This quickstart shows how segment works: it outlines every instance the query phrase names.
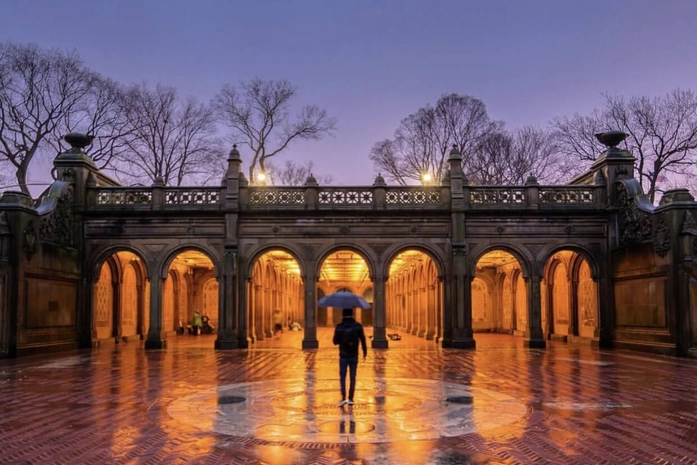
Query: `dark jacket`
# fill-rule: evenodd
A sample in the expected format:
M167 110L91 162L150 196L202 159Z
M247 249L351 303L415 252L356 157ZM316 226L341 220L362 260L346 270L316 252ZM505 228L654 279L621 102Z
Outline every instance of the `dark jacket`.
M353 330L357 333L363 352L365 358L367 355L367 345L365 336L363 326L351 317L347 317L342 320L342 322L336 326L333 339L333 345L339 345L340 355L341 358L358 358L358 343L352 346L346 346L343 342L343 330Z

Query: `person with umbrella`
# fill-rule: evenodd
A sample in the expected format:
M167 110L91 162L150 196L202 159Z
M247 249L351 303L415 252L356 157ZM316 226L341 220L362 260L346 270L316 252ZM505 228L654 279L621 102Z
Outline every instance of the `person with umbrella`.
M344 308L342 322L336 326L333 341L334 345L339 345L339 358L340 376L341 400L338 405L341 407L347 404L350 406L354 404L354 398L358 360L359 341L362 347L363 356L365 361L367 354L367 345L365 336L363 326L355 320L352 308ZM350 383L347 398L346 385L346 380L347 370L349 374Z
M355 320L353 313L356 306L365 309L370 308L370 304L359 296L347 291L340 291L321 298L318 302L318 306L342 308L342 322L336 325L332 343L339 346L339 357L341 400L337 406L342 407L347 404L350 406L354 405L354 398L358 360L359 341L361 343L364 360L367 356L367 344L363 326ZM348 370L350 382L347 398L346 383L346 376Z

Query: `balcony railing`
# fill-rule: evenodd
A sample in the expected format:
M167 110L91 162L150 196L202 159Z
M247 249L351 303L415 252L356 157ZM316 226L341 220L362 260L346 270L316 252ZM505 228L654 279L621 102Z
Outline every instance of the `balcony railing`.
M391 209L448 210L451 204L449 188L416 186L392 187L320 187L316 186L302 187L271 187L251 186L241 188L236 196L241 211L287 210L387 210ZM603 188L596 186L464 186L464 209L480 210L493 209L520 209L597 208L601 206ZM89 189L90 207L102 210L107 209L148 210L164 209L205 210L220 210L225 203L225 187L176 187L156 186L152 187L93 187Z

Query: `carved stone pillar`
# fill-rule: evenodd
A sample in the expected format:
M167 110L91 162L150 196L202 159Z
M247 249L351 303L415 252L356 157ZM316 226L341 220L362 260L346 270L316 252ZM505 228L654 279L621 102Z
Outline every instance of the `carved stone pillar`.
M374 319L373 323L374 327L373 333L372 348L377 349L381 349L388 348L388 342L386 338L386 302L385 289L386 285L384 276L377 276L373 278L374 287L373 304Z
M534 348L545 348L546 344L542 334L541 319L541 302L540 277L534 273L526 280L528 303L528 312L529 316L527 333L524 342L525 347Z
M263 307L263 293L262 286L257 284L253 286L254 298L253 296L254 314L255 322L256 340L265 340L264 327L264 322L263 318L264 314Z
M246 300L245 304L247 308L248 319L249 323L247 332L249 341L253 343L256 341L256 327L257 323L256 308L256 294L255 292L252 278L248 277L246 280L245 290L246 288Z
M471 286L472 278L469 274L468 268L466 262L466 254L464 248L458 248L453 251L453 262L454 274L452 294L453 294L453 304L455 311L455 326L453 332L452 348L474 349L476 345L473 338L472 323L471 296Z
M246 338L241 330L240 325L242 319L240 315L240 309L237 300L238 296L237 281L237 250L234 248L226 248L223 255L223 271L220 279L223 290L221 293L222 297L222 305L219 305L219 320L218 337L215 343L215 350L223 350L236 349L242 347L246 347ZM244 345L240 345L241 337L245 341Z
M162 327L163 322L162 291L164 279L155 270L152 274L155 278L150 280L150 319L149 317L150 325L147 338L145 342L145 349L162 349L166 348L166 341L164 332ZM159 266L152 266L152 269L157 270L160 267Z
M302 349L315 349L319 347L317 337L316 304L316 289L317 285L316 266L315 260L306 262L306 268L304 283L305 304L304 315L305 319L304 336L302 343Z
M436 311L436 288L435 284L430 284L426 287L428 288L427 295L427 310L426 308L427 315L426 328L426 332L425 336L426 340L433 340L435 336L435 330L437 314Z

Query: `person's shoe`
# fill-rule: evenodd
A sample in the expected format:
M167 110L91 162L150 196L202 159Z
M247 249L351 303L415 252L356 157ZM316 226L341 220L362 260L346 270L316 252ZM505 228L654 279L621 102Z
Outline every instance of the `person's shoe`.
M347 403L349 406L353 406L354 405L354 401L352 400L348 400Z
M345 400L340 401L337 405L337 407L342 407L348 403L350 402L350 401L343 399Z

